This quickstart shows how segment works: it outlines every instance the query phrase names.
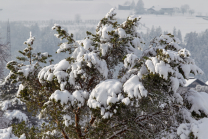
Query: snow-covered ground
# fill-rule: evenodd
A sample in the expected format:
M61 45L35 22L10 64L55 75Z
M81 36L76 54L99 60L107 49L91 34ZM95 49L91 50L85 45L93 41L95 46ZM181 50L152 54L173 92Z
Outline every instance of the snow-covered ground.
M20 0L16 1L10 0L4 1L6 0L0 0L0 9L4 9L0 13L0 21L4 21L10 19L10 21L29 20L48 20L52 19L57 20L74 20L76 15L79 14L82 20L87 20L91 19L98 20L102 19L107 12L113 7L117 7L119 3L122 4L127 0L103 0L83 1L57 0L30 0L32 1ZM192 31L200 32L208 29L208 20L201 19L194 16L186 15L185 16L181 15L175 15L171 16L167 15L142 15L142 19L141 22L151 29L153 26L158 27L160 26L164 32L165 31L172 32L174 27L181 30L183 37L188 33ZM117 10L117 17L123 19L133 13L133 11L121 11ZM156 5L155 1L147 0L144 2L146 7L151 7L151 5ZM198 0L198 3L204 12L203 0ZM178 4L170 1L170 5L180 7L182 3ZM188 2L191 8L195 7L193 2ZM147 28L143 28L141 31L145 32ZM158 4L163 4L158 2L163 0L157 0ZM197 5L196 8L201 9ZM203 13L206 14L206 11ZM208 14L208 9L207 12Z
M163 15L143 15L141 21L144 24L151 29L152 26L159 27L159 26L161 27L163 31L167 31L172 33L173 32L173 28L176 27L176 29L180 29L182 33L183 38L184 37L186 33L193 32L197 31L196 32L198 33L206 30L207 28L208 30L208 20L204 20L204 19L193 16L185 16L179 15L175 16Z

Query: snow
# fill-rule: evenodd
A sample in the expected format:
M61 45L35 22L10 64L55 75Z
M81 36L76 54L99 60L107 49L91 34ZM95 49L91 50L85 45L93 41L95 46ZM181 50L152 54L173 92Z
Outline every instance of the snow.
M126 37L126 33L125 30L121 29L123 28L118 28L118 34L120 38L125 38Z
M97 85L90 95L90 97L88 103L89 107L96 108L91 101L96 100L96 102L105 107L110 103L116 103L118 101L117 96L121 91L122 87L122 84L118 81L114 79L109 79L107 80L106 80ZM113 101L110 101L111 100Z
M178 78L170 77L171 81L171 86L172 90L176 93L176 91L177 91L179 87L179 83Z
M197 122L194 126L192 123L192 131L196 138L197 136L198 138L199 139L206 139L208 135L207 128L208 130L208 118L205 118L201 119L198 121Z
M201 111L202 112L207 115L208 115L208 101L207 103L208 98L208 94L204 92L198 92L193 89L190 89L190 91L186 93L185 99L189 101L188 102L191 106L190 110L186 109L182 109L181 112L184 118L184 120L188 120L189 123L181 123L177 130L177 134L179 135L181 139L186 139L188 138L190 133L192 132L195 137L195 138L202 139L207 139L208 133L207 131L208 127L208 118L204 118L197 120L192 117L191 112L195 112L199 115L201 115Z
M130 103L130 99L129 98L126 98L122 99L122 101L125 105L129 105Z
M90 39L86 38L83 42L84 48L85 49L87 50L91 48L91 49L95 48L91 45L92 41Z
M35 69L36 64L32 64L30 65L22 66L20 70L18 70L19 73L23 73L23 75L27 78L30 73Z
M135 98L133 97L138 98L140 99L142 97L146 97L147 95L147 91L144 87L142 83L143 82L138 81L140 80L138 75L134 75L128 80L127 80L123 86L124 90L124 92L126 92L129 98Z
M150 72L151 73L155 74L155 68L153 62L151 60L147 60L145 63L147 67ZM155 64L156 64L156 63L155 62Z
M108 18L116 14L114 11L115 11L115 8L111 8L109 12L106 14L105 18Z
M171 16L167 15L142 15L142 18L141 23L143 24L150 29L153 27L151 26L158 27L162 27L163 32L164 31L167 31L171 33L172 33L174 27L176 27L176 29L180 29L183 37L185 37L186 33L195 32L199 33L207 29L207 27L208 21L205 20L201 18L198 18L194 16L190 16L184 15L186 16L179 15L175 15ZM146 30L143 30L143 32L146 32ZM118 14L119 16L119 11Z
M71 116L67 115L64 115L63 117L65 126L69 127L67 126L72 125L71 119L72 121Z
M132 54L127 54L125 59L124 60L124 66L129 69L134 67L136 63L136 60L138 60L138 57L136 55Z
M10 111L5 111L3 116L6 118L10 119L11 120L15 119L15 118L21 121L27 121L28 119L27 115L26 114L21 112L22 111L17 110L14 110Z
M0 130L0 138L3 139L26 139L26 138L25 134L23 134L19 137L21 138L16 137L13 133L12 135L12 127L7 127L9 128L1 129Z
M65 84L66 86L66 82L68 75L69 74L65 71L71 68L69 67L71 66L68 61L65 60L67 59L62 59L64 60L61 60L58 64L52 65L47 66L42 69L41 70L38 74L38 76L40 83L43 83L45 79L47 81L52 81L54 76L55 77L56 77L59 83L60 83L61 89L62 90L64 90Z
M26 139L26 138L25 134L22 134L19 139Z
M31 38L27 39L28 40L23 43L26 44L29 46L31 46L33 43L35 39L36 38L32 36L32 32L30 32L30 37Z
M168 76L168 73L173 73L173 71L169 64L167 64L163 61L161 61L155 65L155 72L159 74L161 76L159 77L163 77L162 78L167 80Z
M7 100L5 101L4 101L0 104L1 108L1 110L4 110L2 111L8 110L6 109L10 106L8 105L11 105L11 101Z
M66 90L63 91L57 90L50 96L50 98L48 99L53 100L54 99L57 103L59 100L62 105L67 104L70 99L72 101L73 100L73 96Z
M187 95L187 98L186 98L191 105L192 105L190 110L191 112L193 111L200 115L201 114L200 111L203 111L207 116L208 114L208 94L205 92L198 92L192 89L191 89Z
M134 38L131 42L132 42L132 45L136 48L140 48L138 49L142 50L142 43L144 43L144 41L138 38Z
M16 136L12 134L12 127L8 127L10 128L0 129L0 138L3 139L18 139L18 137L16 137ZM20 138L23 139L25 138Z
M88 101L87 105L91 108L95 109L100 108L101 110L101 115L103 115L103 118L109 118L109 116L111 117L113 113L109 112L108 111L110 104L115 104L120 101L121 97L122 85L118 80L113 79L109 79L107 80L106 80L97 85L92 91L88 100Z
M185 49L183 49L178 45L179 43L176 38L172 38L167 35L163 35L155 39L155 42L149 50L145 53L148 58L139 59L136 53L141 46L142 38L135 36L139 35L135 27L131 28L133 35L127 34L124 29L120 28L118 30L119 38L132 37L132 43L128 42L126 47L128 47L126 51L127 54L123 64L118 64L115 69L117 75L122 66L126 68L124 72L123 78L119 80L115 79L108 79L110 76L106 61L101 57L99 52L102 51L102 55L105 56L109 48L112 48L111 44L104 42L110 40L110 36L107 32L115 31L112 25L107 24L104 26L99 24L98 28L99 30L97 34L101 36L100 40L102 44L96 49L92 46L92 42L88 37L84 40L76 42L72 44L63 43L57 51L58 53L66 50L70 48L75 51L69 56L74 59L69 62L65 59L56 64L45 67L39 72L38 76L40 83L43 83L53 81L54 78L58 80L60 87L50 95L48 102L45 102L45 108L40 112L43 113L48 107L51 102L58 102L67 109L70 106L76 106L80 108L86 104L92 109L100 110L101 117L105 119L112 117L117 112L118 106L122 103L126 105L132 104L131 101L140 99L143 97L147 97L148 93L142 82L143 75L152 73L157 74L162 78L170 82L173 93L170 97L178 104L183 104L183 99L181 95L176 92L180 85L184 85L185 82L182 73L188 78L191 71L195 73L201 73L202 71L195 65L194 60L189 57L190 53ZM208 115L208 104L206 101L208 98L208 94L201 92L196 94L193 90L194 93L190 92L186 94L187 99L191 105L191 110L182 111L184 119L188 119L190 123L186 124L181 124L178 129L178 134L182 139L189 135L191 131L197 136L203 137L205 133L203 132L199 133L199 128L204 126L200 120L196 121L191 118L190 112L194 111L199 114L201 110ZM81 78L90 78L86 76L86 71L82 68L83 63L87 63L88 68L96 68L102 76L97 79L98 83L94 89L86 91L82 90L87 88L78 85L75 81L80 80L79 76L81 73ZM23 113L17 110L5 111L4 116L5 117L11 120L15 118L27 121L27 116ZM30 76L28 74L34 70L35 65L25 65L17 72L22 72L25 77ZM73 119L70 115L63 115L63 121L66 126L72 125ZM3 110L7 109L11 102L5 101L2 105ZM112 21L109 17L115 14L112 8L106 16L107 19ZM70 92L65 89L66 84L72 85L74 90ZM133 68L137 62L141 61L145 63L140 63L141 67L137 68ZM21 83L18 93L25 88ZM164 49L168 45L174 48L169 50ZM32 39L26 41L26 43L30 45L32 44ZM130 16L128 20L133 20L135 16ZM60 28L56 24L53 29ZM48 52L42 55L48 55ZM178 68L183 70L179 72ZM121 26L126 24L125 21ZM136 22L135 26L140 23ZM25 138L24 134L21 138ZM110 69L112 73L114 70ZM168 94L169 90L167 90L167 96ZM87 80L83 80L84 83Z
M97 54L93 52L91 52L89 53L84 55L84 59L88 64L89 67L91 67L91 62L94 66L95 64L95 66L102 75L103 75L106 79L108 74L108 70L107 66L106 61L102 59L102 60L98 58Z
M102 29L102 34L101 38L104 40L109 41L110 39L110 35L108 35L108 32L110 32L114 30L114 29L112 25L108 25L106 24ZM98 33L99 35L99 32Z
M75 99L82 104L84 104L85 99L82 95L82 92L84 91L80 91L76 90L76 91L72 93L74 94L72 94Z
M135 15L130 15L128 18L128 20L134 20L135 18L139 20L141 19L141 16Z
M102 56L105 56L109 48L112 48L112 45L110 43L106 43L104 44L100 44L100 48L102 51Z
M195 138L202 139L207 139L208 133L207 131L208 127L208 118L205 118L201 119L197 121L196 120L191 123L184 123L179 126L177 130L177 134L179 135L181 139L188 139L190 133L192 132L195 137Z
M60 91L61 90L56 90L50 97L48 102L44 103L46 104L51 101L54 100L57 102L60 101L61 105L67 105L67 104L69 105L81 107L82 106L85 104L85 100L88 99L89 94L88 93L88 92L81 90L76 90L72 93L70 93L66 90Z
M195 81L196 81L196 78L193 78L186 80L186 84L183 86L187 87Z

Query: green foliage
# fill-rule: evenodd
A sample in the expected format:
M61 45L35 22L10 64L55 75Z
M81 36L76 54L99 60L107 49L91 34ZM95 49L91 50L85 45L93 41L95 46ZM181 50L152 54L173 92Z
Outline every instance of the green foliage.
M12 132L18 137L19 137L23 134L25 134L26 138L28 139L32 139L39 138L39 134L38 136L39 133L38 128L33 127L35 126L29 127L28 126L25 122L25 121L22 122L18 124L14 124L12 125L13 129L12 127Z

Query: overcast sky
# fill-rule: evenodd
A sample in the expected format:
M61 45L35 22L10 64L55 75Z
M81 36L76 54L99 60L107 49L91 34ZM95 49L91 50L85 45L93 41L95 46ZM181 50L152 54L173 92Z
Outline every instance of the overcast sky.
M29 18L36 20L39 19L41 20L46 19L50 19L54 18L57 19L72 18L76 14L80 14L87 18L92 18L94 13L95 14L99 15L98 14L102 15L107 12L110 8L119 6L117 5L119 4L123 4L123 3L128 0L102 0L84 1L80 1L60 0L0 0L0 9L3 9L3 11L0 11L0 20L4 20L9 18L12 20L26 20ZM144 4L145 4L145 8L149 8L153 6L172 7L179 7L184 4L188 4L189 5L191 9L193 9L198 13L200 12L205 15L208 14L208 0L143 0ZM136 2L139 0L134 0Z
M199 9L207 10L208 8L207 9L208 4L208 0L143 0L144 3L147 7L155 5L159 5L164 6L166 5L171 6L179 6L185 4L189 4L191 8L192 7L201 10ZM41 4L53 2L64 3L67 1L71 1L69 0L0 0L0 7L5 7L13 5L13 6L18 5L22 5L31 3L32 4L36 3ZM110 3L115 4L115 3L120 4L126 1L133 1L131 0L92 0L95 2L108 2L110 5ZM136 2L139 0L133 0Z

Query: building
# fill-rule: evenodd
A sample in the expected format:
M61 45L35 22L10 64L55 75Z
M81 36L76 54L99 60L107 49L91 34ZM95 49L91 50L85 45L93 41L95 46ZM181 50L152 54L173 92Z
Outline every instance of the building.
M118 10L131 10L131 6L126 6L118 5Z
M135 6L135 2L133 1L131 2L125 3L125 5L118 5L118 10L133 10Z
M152 14L170 14L171 15L179 10L179 8L175 7L167 7L163 8L165 7L155 6L150 7L152 8L147 9L147 13Z
M197 89L197 87L206 87L204 91L205 92L207 92L208 93L206 90L207 87L208 89L208 85L202 81L196 78L192 77L190 77L189 80L186 80L186 85L185 83L184 87L180 87L177 92L181 93L185 93L186 92L190 89L193 88Z
M156 6L152 6L151 8L147 9L147 13L152 14L160 14L161 10L160 12L161 8L162 7Z

